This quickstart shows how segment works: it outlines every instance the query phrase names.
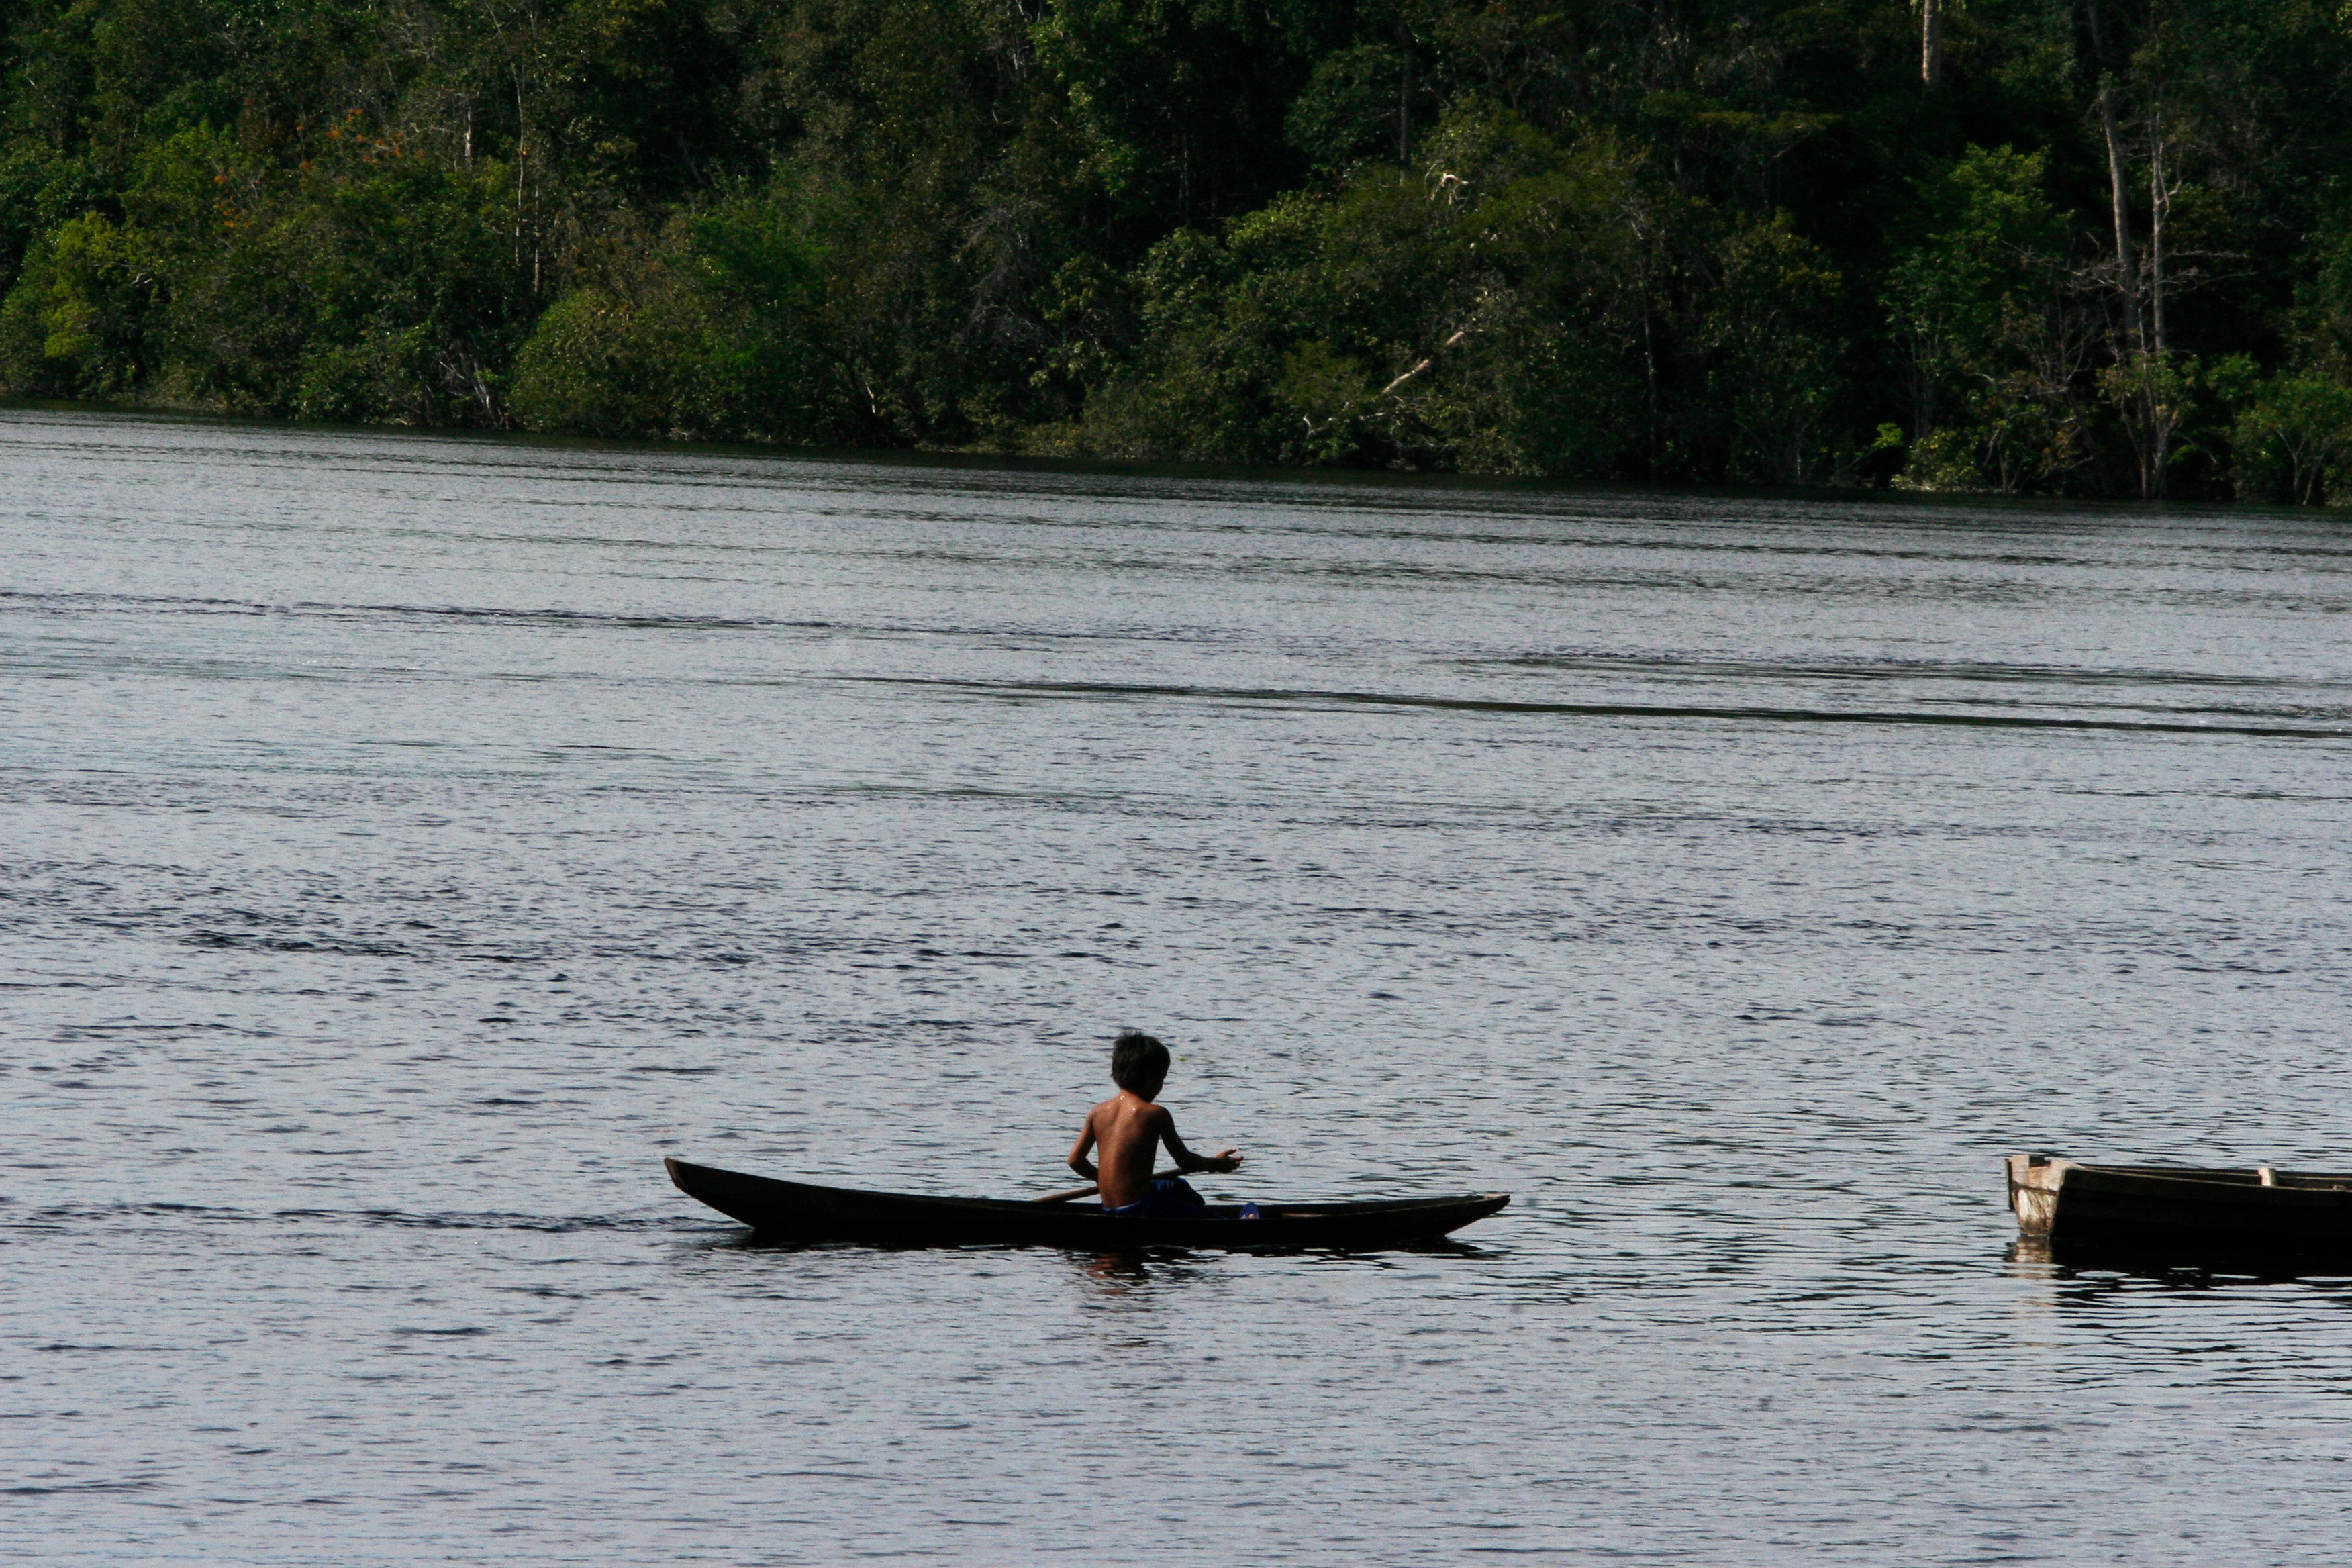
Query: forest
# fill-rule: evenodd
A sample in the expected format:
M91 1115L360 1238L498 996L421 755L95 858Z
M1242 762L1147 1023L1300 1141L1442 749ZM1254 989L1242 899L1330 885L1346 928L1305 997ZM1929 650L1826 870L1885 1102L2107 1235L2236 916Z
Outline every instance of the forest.
M2352 8L2334 0L0 0L0 395L308 419L828 447L897 447L1126 459L1430 469L1577 479L2352 504Z

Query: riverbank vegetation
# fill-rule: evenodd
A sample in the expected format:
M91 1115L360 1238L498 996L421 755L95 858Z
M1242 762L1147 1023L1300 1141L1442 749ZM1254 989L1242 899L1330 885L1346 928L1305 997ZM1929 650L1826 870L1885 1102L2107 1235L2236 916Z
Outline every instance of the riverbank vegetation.
M1887 483L1928 489L2352 502L2352 27L2336 0L9 0L0 117L0 394L418 425L1698 481Z

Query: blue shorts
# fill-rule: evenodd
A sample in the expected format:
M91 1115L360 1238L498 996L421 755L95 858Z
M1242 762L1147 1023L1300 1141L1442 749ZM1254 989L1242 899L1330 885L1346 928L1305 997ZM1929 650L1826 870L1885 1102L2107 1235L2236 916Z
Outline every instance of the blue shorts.
M1200 1216L1206 1208L1205 1201L1180 1176L1155 1178L1147 1195L1134 1203L1114 1208L1106 1206L1105 1213L1120 1217L1152 1218L1184 1218Z

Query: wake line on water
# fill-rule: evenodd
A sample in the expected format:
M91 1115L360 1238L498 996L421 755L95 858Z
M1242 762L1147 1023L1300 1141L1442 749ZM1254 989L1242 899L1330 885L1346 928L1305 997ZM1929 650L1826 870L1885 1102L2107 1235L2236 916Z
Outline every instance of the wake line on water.
M731 630L841 630L833 622L819 620L515 607L350 603L307 600L270 601L171 595L149 595L89 591L32 591L0 589L0 605L62 605L106 607L119 605L135 611L159 609L257 616L382 616L528 626L607 627L621 629Z
M1834 662L1718 659L1571 653L1487 658L1466 658L1453 661L1463 667L1570 670L1613 674L1688 676L1786 680L1807 679L1902 681L1945 680L1993 684L2116 685L2136 687L2174 685L2267 689L2352 689L2352 681L2317 678L2251 676L2151 668L2104 668L2061 665L2023 665L1965 661L1914 660Z
M967 691L978 695L1081 699L1156 697L1307 707L1362 707L1596 718L1686 719L1790 723L1909 725L2322 740L2352 740L2352 730L2303 726L1931 712L1913 710L1849 710L1763 707L1540 701L1335 691L1087 682L1009 682L918 677L845 676L844 681Z
M593 1231L699 1232L727 1227L703 1223L698 1216L542 1215L517 1213L415 1213L388 1209L292 1208L257 1210L160 1201L46 1205L0 1220L0 1230L52 1228L68 1222L143 1218L235 1224L263 1224L293 1221L339 1221L423 1230L502 1230L564 1234Z

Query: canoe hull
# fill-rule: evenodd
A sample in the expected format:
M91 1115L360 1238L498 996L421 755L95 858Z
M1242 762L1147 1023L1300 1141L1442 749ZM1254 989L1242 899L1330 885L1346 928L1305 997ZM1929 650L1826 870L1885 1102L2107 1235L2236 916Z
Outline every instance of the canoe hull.
M1255 1251L1308 1249L1375 1250L1433 1241L1506 1206L1507 1194L1389 1202L1282 1205L1261 1203L1258 1220L1239 1220L1235 1205L1213 1205L1203 1218L1145 1220L1108 1215L1093 1204L1046 1205L1013 1200L942 1198L827 1187L740 1173L670 1159L664 1162L678 1190L751 1227L765 1239L796 1243L843 1242L899 1247L1039 1246L1102 1252L1167 1247Z
M2183 1261L2352 1261L2352 1174L2238 1169L2089 1164L2042 1155L2012 1154L2007 1159L2008 1198L2024 1236L2048 1241L2054 1253L2104 1251Z

